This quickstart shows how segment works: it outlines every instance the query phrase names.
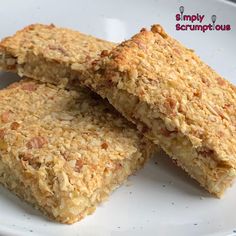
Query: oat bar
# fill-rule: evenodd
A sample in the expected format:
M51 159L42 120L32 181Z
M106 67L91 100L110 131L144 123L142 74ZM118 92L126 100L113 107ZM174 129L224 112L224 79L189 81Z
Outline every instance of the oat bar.
M145 162L150 156L154 149L153 144L137 132L135 128L112 108L109 104L85 89L76 91L70 91L48 84L41 83L33 80L24 79L0 91L0 182L9 189L14 192L21 198L30 203L54 220L64 223L73 223L92 213L100 202L104 201L113 190L125 181L127 177L142 167Z
M25 76L39 80L43 82L50 82L62 87L75 87L78 80L76 78L82 73L87 70L88 65L100 54L102 50L111 50L116 44L103 40L75 31L64 28L55 27L54 25L33 24L17 32L13 36L3 39L0 44L0 69L8 71L16 72L21 76Z
M110 52L103 51L100 59L92 63L92 70L84 78L84 83L110 102L115 108L131 121L135 123L140 131L155 143L160 145L188 174L196 180L211 193L220 197L235 177L236 157L236 89L233 85L218 74L200 59L192 50L185 47L167 34L160 25L154 25L150 30L144 29L129 40L122 43Z

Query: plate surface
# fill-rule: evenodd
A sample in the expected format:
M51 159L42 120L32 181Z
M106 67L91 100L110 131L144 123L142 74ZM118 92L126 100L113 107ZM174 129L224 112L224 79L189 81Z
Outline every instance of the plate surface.
M57 236L64 235L94 235L98 236L117 235L137 236L142 235L189 235L215 235L236 235L236 220L235 216L236 208L235 200L236 192L236 185L229 189L221 200L213 198L202 189L181 170L174 166L165 154L160 154L152 159L145 168L129 179L128 183L113 193L108 202L101 205L93 215L76 224L68 226L50 222L34 209L22 202L2 187L0 189L0 234L5 236L12 235L26 236L31 235L53 235ZM24 2L16 0L1 1L0 14L0 38L13 34L16 30L33 23L50 23L79 30L105 39L118 42L128 38L143 27L148 27L152 24L159 23L163 25L168 33L182 42L189 47L194 49L200 57L227 79L236 84L236 29L236 4L221 0L188 0L183 1L173 0L118 0L114 1L104 0L94 1L90 0L82 1L75 0L63 1L52 0L46 1L25 0ZM204 33L200 31L176 31L175 25L178 23L175 17L179 12L179 6L184 6L185 14L205 14L204 24L211 23L211 17L214 13L217 17L216 24L231 24L231 31L208 31ZM0 87L4 87L19 77L1 73L0 78Z

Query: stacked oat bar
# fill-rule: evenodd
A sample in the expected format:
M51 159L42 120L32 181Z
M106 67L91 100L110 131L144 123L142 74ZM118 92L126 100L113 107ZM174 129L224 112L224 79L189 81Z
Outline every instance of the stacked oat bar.
M32 153L36 147L39 152L44 147L46 152L58 153L59 143L49 143L55 138L54 133L42 135L45 131L38 129L38 134L31 137L26 134L12 155L8 138L13 136L10 123L1 124L0 141L5 152L0 153L13 157L13 163L9 163L2 158L2 176L12 173L15 179L7 184L5 178L1 178L2 182L25 199L33 203L58 220L71 223L83 217L103 198L105 187L107 196L113 187L124 181L128 175L141 166L150 155L154 147L153 143L160 145L185 171L211 193L220 197L236 176L235 120L236 98L235 87L215 72L197 57L193 50L188 49L167 34L160 25L154 25L150 30L144 29L130 39L118 45L91 37L71 30L37 24L27 27L1 42L0 47L0 66L3 70L16 72L21 76L25 76L35 79L22 82L12 89L18 89L12 96L13 101L20 90L23 98L29 92L40 98L45 115L41 116L29 106L27 112L33 112L41 127L47 124L53 129L60 124L68 131L58 135L65 140L78 140L74 150L75 155L84 156L85 160L78 158L65 157L61 154L56 155L52 166L47 167L43 177L50 183L48 188L53 197L47 205L40 205L41 199L36 197L39 191L24 185L25 175L23 166L18 170L12 167L22 160L21 150L29 152L34 161L40 159ZM131 124L115 112L105 101L98 97L94 100L99 104L97 109L93 109L94 94L81 86L87 87L105 98L128 120L135 124L137 128L146 138L140 135ZM62 177L58 177L52 167L57 161L62 162L59 172L69 169L65 174L66 182ZM47 90L54 91L52 110L44 109L44 105L48 104ZM74 186L71 179L80 174L82 179L86 181L87 172L89 168L89 181ZM63 105L67 97L73 100L73 96L80 96L79 105L71 106ZM3 120L15 112L1 103ZM55 108L57 114L67 114L71 120L60 123L60 119L53 116ZM92 178L92 169L99 167L97 178L90 189L89 185ZM75 211L63 213L58 208L63 209L67 200ZM94 157L97 164L91 163L87 153L93 152L94 144L97 149ZM25 82L37 87L32 91L22 92ZM11 184L15 181L22 184L21 190L15 189ZM80 122L93 127L91 132L81 126ZM78 139L84 131L88 138L83 141ZM41 166L48 166L43 160L36 171L40 171ZM63 87L76 89L77 92L67 91ZM33 174L32 178L39 182L38 174ZM79 205L70 199L75 195ZM27 108L30 97L23 102ZM111 111L107 117L107 108L99 107L108 107ZM82 116L84 121L77 119L77 115ZM105 140L101 139L105 134L109 134ZM85 187L85 192L80 191L81 186ZM73 185L68 190L65 184ZM83 149L84 144L92 147ZM26 158L27 167L31 162ZM57 85L55 87L41 82ZM107 170L107 164L113 169ZM88 101L84 108L83 101ZM14 108L20 113L20 108ZM117 153L116 159L112 153ZM54 189L54 184L60 187ZM108 131L104 132L108 124ZM53 122L54 117L58 122Z
M110 103L128 119L137 125L138 129L147 137L155 143L160 145L185 171L211 193L219 197L232 183L236 175L236 87L224 79L200 59L192 50L185 47L180 43L168 35L160 25L154 25L150 30L144 29L129 40L121 44L109 52L103 52L100 59L94 62L91 67L91 71L84 76L83 82L103 97L108 99Z

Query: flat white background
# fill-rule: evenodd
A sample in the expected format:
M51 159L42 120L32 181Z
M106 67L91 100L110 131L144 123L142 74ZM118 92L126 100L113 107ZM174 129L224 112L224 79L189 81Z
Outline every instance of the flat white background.
M39 213L1 187L0 192L0 235L53 235L58 236L63 235L108 236L125 235L129 236L150 235L213 235L236 235L236 219L235 215L236 209L235 199L236 195L236 186L230 188L221 200L211 197L181 170L173 165L167 156L160 154L153 158L137 175L130 178L128 183L113 193L108 202L101 205L93 215L88 217L82 221L70 226L57 224L49 221ZM10 35L25 26L34 23L53 23L59 26L67 27L105 39L118 42L127 39L143 27L148 27L156 22L163 25L168 33L196 51L198 55L224 77L236 84L236 4L221 0L188 0L183 1L171 0L115 0L83 1L69 0L65 1L53 0L27 0L23 1L15 0L0 0L0 38ZM208 23L212 14L217 14L217 24L231 24L232 30L228 32L175 32L175 14L179 13L178 9L183 4L186 14L204 13ZM4 87L18 77L10 74L0 74L0 86Z

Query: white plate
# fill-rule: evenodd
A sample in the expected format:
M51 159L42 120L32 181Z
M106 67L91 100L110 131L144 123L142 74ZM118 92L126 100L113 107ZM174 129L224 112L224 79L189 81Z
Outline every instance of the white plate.
M167 157L161 155L156 157L139 172L128 181L132 184L123 186L113 193L109 201L100 206L95 213L82 221L70 226L50 222L34 209L22 202L6 190L0 187L0 235L53 235L57 236L64 235L125 235L129 236L134 235L186 235L190 236L199 235L236 235L236 206L235 202L236 186L228 190L223 199L219 200L210 196L193 181L181 170L174 166ZM29 24L38 22L45 23L50 23L79 30L108 40L119 41L126 39L143 27L147 27L154 23L160 23L165 27L166 31L189 47L194 48L204 61L214 68L222 75L236 84L236 4L221 0L191 0L181 1L173 0L169 1L163 0L122 0L78 1L74 0L60 1L56 0L42 1L29 0L21 1L15 0L2 1L0 9L0 38L11 34ZM232 30L225 32L180 32L175 30L175 16L179 11L181 5L185 6L185 14L191 14L198 13L207 15L205 22L209 22L212 14L217 14L217 24L231 24ZM1 74L0 82L1 88L17 78L9 74Z

